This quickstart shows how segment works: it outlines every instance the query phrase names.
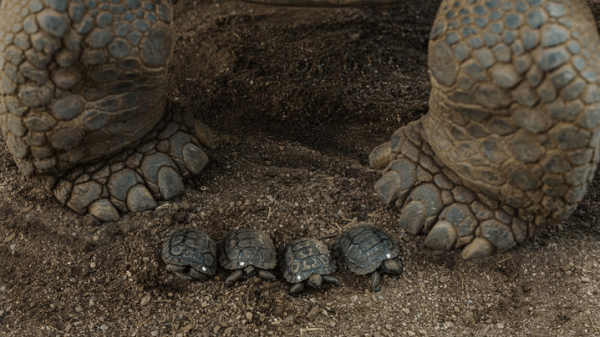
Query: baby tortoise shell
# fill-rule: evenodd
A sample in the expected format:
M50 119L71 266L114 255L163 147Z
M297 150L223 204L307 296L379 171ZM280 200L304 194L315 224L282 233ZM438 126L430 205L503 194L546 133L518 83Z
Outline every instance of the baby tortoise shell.
M297 240L289 244L285 244L280 247L282 259L281 263L284 277L287 281L293 284L290 290L290 295L298 295L304 288L305 283L314 288L318 288L322 286L324 281L339 286L340 282L336 277L331 275L335 270L335 265L332 260L327 246L322 242L313 238L305 238L296 239Z
M185 279L190 279L194 278L203 281L207 280L211 276L215 274L217 267L217 247L215 241L208 235L198 230L189 228L182 228L171 231L167 236L164 242L162 253L162 257L167 266L168 270Z
M277 264L276 253L275 247L272 240L266 232L260 230L249 228L241 228L230 233L222 239L218 246L219 252L219 261L221 266L226 269L235 270L225 281L226 286L231 286L243 278L250 278L256 276L271 281L276 281L275 275L269 271L275 268Z
M334 248L344 264L353 272L359 275L363 275L372 273L372 290L376 292L380 291L380 283L381 277L380 272L394 275L398 275L402 273L402 266L398 259L399 251L399 247L387 233L381 229L370 225L358 225L342 233L336 242Z

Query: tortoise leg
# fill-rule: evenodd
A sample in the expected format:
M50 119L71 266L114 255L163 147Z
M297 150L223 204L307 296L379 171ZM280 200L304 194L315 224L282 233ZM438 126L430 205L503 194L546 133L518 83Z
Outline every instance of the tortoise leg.
M299 295L303 290L304 288L304 282L298 282L300 283L295 283L290 289L290 295L295 296Z
M189 273L185 273L175 272L175 276L176 275L181 278L187 280L193 280L193 278Z
M6 36L0 42L0 126L8 148L22 173L40 180L63 204L80 213L91 213L103 221L117 220L122 212L137 212L156 208L158 200L171 199L183 190L183 178L200 172L206 164L207 156L201 148L211 143L211 134L203 124L196 121L192 113L170 108L165 112L167 71L176 37L171 27L172 11L169 0L157 0L149 6L118 0L98 7L94 0L47 2L31 0L3 1L0 13L0 36Z
M371 166L383 170L383 176L374 187L383 202L399 209L400 226L412 234L426 234L425 246L437 250L462 249L462 257L467 259L507 250L535 234L537 228L565 219L575 210L594 174L600 155L600 128L597 98L589 96L598 90L590 79L600 76L599 59L584 59L581 55L598 55L600 45L595 22L585 1L573 1L560 5L559 15L554 9L555 3L549 0L530 2L496 1L477 2L443 0L430 35L429 60L432 88L428 115L395 131L390 142L375 148L370 157ZM464 22L458 29L455 22Z
M379 292L381 289L380 283L381 279L381 275L378 271L374 271L371 276L372 286L372 288L371 286L373 292Z
M276 276L271 272L267 270L261 269L259 269L258 272L258 276L263 279L272 282L277 280Z
M341 283L338 278L332 275L324 275L323 274L322 279L328 283L330 283L338 287L342 284Z
M171 264L167 264L166 267L167 270L172 272L176 274L179 277L187 280L191 280L192 276L190 275L190 271L191 271L189 267L173 265Z
M225 285L228 286L233 286L236 282L240 280L244 277L244 273L242 269L238 269L229 275L225 281Z

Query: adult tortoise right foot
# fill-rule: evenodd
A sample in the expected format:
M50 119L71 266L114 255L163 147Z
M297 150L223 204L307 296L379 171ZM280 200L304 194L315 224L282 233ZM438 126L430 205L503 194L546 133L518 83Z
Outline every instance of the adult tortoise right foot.
M537 228L568 218L582 199L596 169L599 157L600 125L600 66L598 62L599 40L594 20L585 0L562 1L538 0L507 1L445 0L441 4L430 35L429 64L432 86L428 114L396 131L391 141L374 149L370 157L371 165L385 173L374 188L384 203L400 209L400 225L413 234L426 233L425 245L433 249L446 250L462 248L462 258L473 258L508 249L534 235Z
M81 214L89 212L104 220L116 220L120 212L145 210L156 207L156 201L172 198L183 190L182 178L199 173L208 160L201 145L211 145L211 134L203 124L195 121L192 114L169 108L166 113L166 75L175 39L172 27L172 8L169 0L142 1L138 0L12 0L0 2L0 127L9 150L22 173L27 176L37 178L64 203Z

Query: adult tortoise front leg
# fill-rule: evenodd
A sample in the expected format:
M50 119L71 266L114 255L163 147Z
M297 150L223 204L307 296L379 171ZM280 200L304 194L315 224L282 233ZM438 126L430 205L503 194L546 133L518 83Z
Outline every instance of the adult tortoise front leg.
M534 235L537 228L565 219L575 210L594 174L599 157L600 123L600 68L598 62L598 33L589 8L583 0L561 1L537 0L507 1L447 0L442 2L430 35L429 62L432 86L428 114L397 131L390 142L377 147L370 156L371 165L385 173L374 188L385 204L393 204L401 210L400 225L412 234L427 233L425 245L433 249L447 250L462 247L462 258L473 258L508 249Z
M23 175L39 178L61 202L80 213L90 212L102 220L117 220L120 212L155 209L157 200L171 199L183 190L182 178L200 172L208 160L201 143L210 146L211 136L203 124L195 121L193 114L170 109L165 114L166 96L166 76L175 38L171 25L172 9L168 0L141 1L137 0L13 0L1 2L0 9L0 124L8 148Z

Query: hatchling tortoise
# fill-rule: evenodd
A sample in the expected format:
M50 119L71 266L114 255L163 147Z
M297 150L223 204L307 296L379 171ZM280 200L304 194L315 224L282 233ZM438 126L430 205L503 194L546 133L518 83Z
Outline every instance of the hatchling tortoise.
M196 229L185 228L181 228L172 231L167 235L163 245L162 257L167 266L168 270L185 279L190 279L194 278L205 282L210 276L214 275L217 269L217 245L210 236Z
M276 251L273 243L268 234L260 230L249 228L241 228L230 233L221 240L218 245L220 265L224 268L230 270L236 270L227 277L225 284L230 287L243 278L250 278L256 276L269 281L276 281L276 276L268 270L274 269L277 265Z
M288 244L283 243L280 247L281 267L283 271L283 276L288 282L294 284L290 289L290 295L297 295L301 293L304 288L305 283L314 288L320 288L324 282L331 283L338 287L341 283L335 276L331 275L335 270L335 264L332 260L327 246L322 242L316 239L305 237Z
M399 276L402 272L402 265L398 258L399 248L392 238L383 230L374 226L368 225L358 225L343 232L336 241L334 248L344 264L353 272L359 275L372 274L372 290L378 293L381 289L380 284L381 276L380 272Z
M600 76L598 32L586 0L442 0L430 35L428 63L432 85L428 115L397 130L389 142L375 148L369 157L371 166L384 172L374 189L384 203L400 209L399 224L411 234L426 234L425 246L438 250L462 249L462 257L467 259L507 250L535 234L536 229L567 218L576 209L595 173L600 155ZM187 110L165 109L167 69L175 41L170 0L2 0L0 6L0 125L9 152L24 175L37 178L63 203L79 213L90 213L104 221L117 220L122 212L155 209L158 200L171 199L183 191L183 178L200 173L209 159L204 151L212 146L212 133ZM260 3L335 6L389 2L372 0L253 0Z

